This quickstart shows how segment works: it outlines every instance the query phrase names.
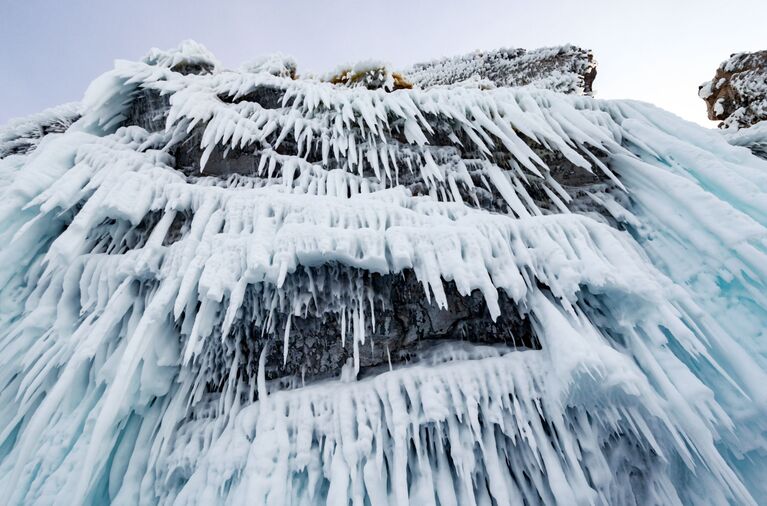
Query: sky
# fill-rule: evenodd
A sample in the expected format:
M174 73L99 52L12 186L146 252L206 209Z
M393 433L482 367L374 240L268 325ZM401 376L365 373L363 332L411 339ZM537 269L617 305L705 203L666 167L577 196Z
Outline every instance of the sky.
M115 59L139 59L152 47L169 48L190 37L207 46L227 67L236 68L240 63L276 51L294 56L300 71L326 72L342 64L371 59L389 61L395 69L441 57L504 47L533 48L571 43L593 50L599 65L594 94L599 98L629 98L651 102L689 120L711 127L715 124L706 119L704 102L697 97L697 86L712 77L719 63L735 52L767 49L767 0L674 0L612 1L421 0L328 0L232 0L206 1L184 0L4 0L0 5L0 123L62 103L80 99L92 79L112 68Z

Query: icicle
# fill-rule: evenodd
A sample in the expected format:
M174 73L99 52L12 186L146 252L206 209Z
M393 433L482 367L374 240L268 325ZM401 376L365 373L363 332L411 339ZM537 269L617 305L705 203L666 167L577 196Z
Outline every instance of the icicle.
M265 373L266 365L266 359L269 346L267 342L262 349L259 358L257 376L257 386L259 401L263 404L265 403L268 396Z
M283 353L283 366L287 365L287 361L289 349L289 337L291 326L292 317L292 313L288 313L287 320L284 332Z

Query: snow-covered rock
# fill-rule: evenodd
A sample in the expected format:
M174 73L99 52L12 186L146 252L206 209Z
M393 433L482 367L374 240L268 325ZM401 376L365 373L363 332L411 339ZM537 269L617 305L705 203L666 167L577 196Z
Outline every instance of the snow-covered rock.
M0 159L0 350L0 500L10 504L440 504L756 504L767 495L767 345L767 162L708 131L644 103L599 100L528 86L417 86L401 89L297 78L286 58L260 60L236 72L224 70L204 48L191 42L167 52L155 50L141 62L122 62L92 83L78 110L83 116L64 131L43 135L35 150Z
M564 93L591 95L594 80L596 76L596 64L592 52L572 45L528 50L517 48L510 48L484 52L479 51L462 56L445 58L426 63L417 64L403 72L408 80L423 88L439 85L451 85L472 83L487 86L487 82L495 86L523 86L528 85Z
M699 88L699 95L706 103L708 110L708 119L721 121L720 128L737 129L751 126L761 121L767 120L767 51L761 51L750 53L735 53L727 60L721 63L713 79L702 84Z
M756 155L767 159L767 50L753 53L736 53L721 64L712 80L705 83L699 88L699 96L707 102L709 120L721 120L719 125L726 140L733 145L747 147Z

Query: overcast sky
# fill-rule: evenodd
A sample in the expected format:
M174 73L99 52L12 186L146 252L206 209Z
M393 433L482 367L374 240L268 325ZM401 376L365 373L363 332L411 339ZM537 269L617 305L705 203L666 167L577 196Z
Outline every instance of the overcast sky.
M366 59L386 60L398 68L411 63L481 49L552 46L569 42L593 49L599 64L595 90L599 98L631 98L652 102L690 120L710 126L705 116L705 105L696 95L698 84L712 77L717 65L733 52L767 49L767 0L720 1L699 0L587 1L416 0L356 1L301 1L228 0L214 1L174 0L4 0L0 6L0 124L13 117L33 113L50 106L79 99L92 79L112 67L114 59L138 59L151 47L169 48L190 37L207 46L226 66L234 67L259 55L280 51L296 57L300 71L327 71L341 64Z

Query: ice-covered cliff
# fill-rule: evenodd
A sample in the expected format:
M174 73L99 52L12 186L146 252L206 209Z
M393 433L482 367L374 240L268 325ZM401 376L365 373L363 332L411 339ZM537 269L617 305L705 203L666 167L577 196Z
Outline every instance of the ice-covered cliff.
M10 504L328 504L332 505L577 504L757 504L767 496L767 346L767 162L707 131L647 104L562 94L537 87L463 85L424 87L414 78L371 64L352 67L331 82L297 77L295 62L283 57L262 58L235 71L225 70L203 47L189 41L172 51L153 50L142 62L121 62L93 83L61 132L16 136L36 140L0 158L0 502Z
M24 154L33 150L44 136L54 133L63 133L80 117L79 110L79 104L71 103L49 109L37 114L14 120L5 125L0 127L0 159L13 154Z

